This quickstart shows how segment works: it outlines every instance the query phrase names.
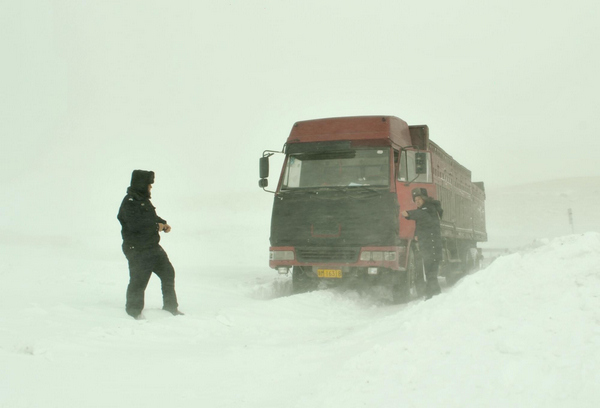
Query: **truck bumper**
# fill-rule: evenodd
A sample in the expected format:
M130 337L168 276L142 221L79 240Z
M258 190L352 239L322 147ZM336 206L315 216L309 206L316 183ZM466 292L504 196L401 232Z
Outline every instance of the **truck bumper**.
M369 273L369 267L374 275L372 268L401 271L406 269L406 246L387 246L385 247L337 247L333 248L313 247L270 247L269 266L283 273L284 268L292 268L293 266L310 267L314 269L331 270L339 269L343 271L351 272L351 270L363 269Z

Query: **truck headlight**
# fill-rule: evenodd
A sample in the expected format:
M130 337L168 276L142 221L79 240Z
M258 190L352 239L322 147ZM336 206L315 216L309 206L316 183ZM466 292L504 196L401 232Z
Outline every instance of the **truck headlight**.
M360 257L360 261L396 261L396 253L391 251L362 251Z
M372 260L375 261L382 261L383 259L383 252L379 251L373 251L372 254Z
M292 251L270 251L269 258L271 261L288 260L294 260L294 252Z
M396 259L396 252L384 252L384 260L387 261L395 261Z

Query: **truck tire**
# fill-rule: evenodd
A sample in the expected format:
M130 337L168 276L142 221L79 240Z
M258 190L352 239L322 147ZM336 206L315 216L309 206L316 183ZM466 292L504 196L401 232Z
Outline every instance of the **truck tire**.
M395 304L407 303L406 302L410 301L410 293L407 276L409 272L405 271L398 271L397 273L398 275L392 281L392 286L391 284L392 292L392 302Z
M411 299L411 291L409 286L408 271L401 271L399 276L398 283L394 283L392 287L392 296L394 304L400 304L409 302Z
M480 268L480 260L478 252L476 248L468 248L465 255L464 272L466 274L476 271Z
M477 249L475 248L468 247L463 249L460 255L462 261L458 267L447 275L446 280L449 285L454 285L455 283L466 275L479 269L479 263Z
M398 283L393 286L393 299L394 303L405 303L424 295L425 289L425 281L422 268L417 267L423 264L415 254L414 250L410 249L408 254L407 271L402 272Z
M292 273L292 294L299 294L304 293L317 289L316 280L307 275L305 270L300 266L293 266Z
M410 256L412 255L412 262L414 265L414 293L417 298L424 296L426 291L426 283L424 270L423 261L419 254L415 252L414 255L412 249L409 253L409 266L411 262Z

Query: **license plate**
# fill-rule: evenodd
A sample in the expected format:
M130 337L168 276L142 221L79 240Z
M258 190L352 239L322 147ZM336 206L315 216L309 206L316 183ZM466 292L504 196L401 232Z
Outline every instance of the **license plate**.
M317 274L319 278L342 278L342 270L340 269L317 269Z

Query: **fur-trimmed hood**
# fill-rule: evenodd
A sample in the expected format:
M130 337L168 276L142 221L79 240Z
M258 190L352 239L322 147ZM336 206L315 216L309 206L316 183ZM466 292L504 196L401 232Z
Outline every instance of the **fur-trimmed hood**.
M127 190L128 194L136 195L140 196L144 198L150 198L150 193L147 186L154 183L155 175L153 171L138 170L134 170L132 173L130 185Z

